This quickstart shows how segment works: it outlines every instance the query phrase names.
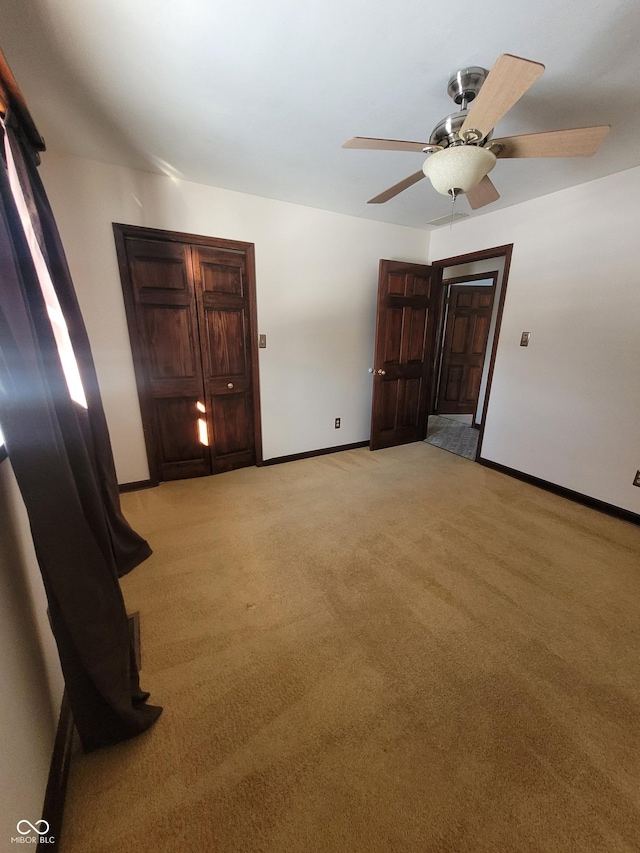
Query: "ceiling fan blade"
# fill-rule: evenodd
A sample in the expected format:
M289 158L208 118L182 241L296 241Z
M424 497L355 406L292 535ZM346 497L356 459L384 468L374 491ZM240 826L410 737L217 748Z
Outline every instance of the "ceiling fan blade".
M471 103L468 114L459 132L462 137L467 130L478 130L482 139L493 129L498 122L517 102L541 75L546 68L542 64L504 53L495 62L477 96Z
M592 156L598 151L610 129L609 125L536 133L498 139L491 141L503 145L504 149L498 156L502 158L580 157Z
M466 194L470 207L475 210L498 200L500 196L496 188L488 176L485 176L481 182L474 188L466 192Z
M342 146L342 148L355 149L382 150L399 151L422 152L430 143L374 138L354 137L347 140Z
M410 187L425 177L423 172L419 171L381 193L367 202L369 204L377 204L384 203Z

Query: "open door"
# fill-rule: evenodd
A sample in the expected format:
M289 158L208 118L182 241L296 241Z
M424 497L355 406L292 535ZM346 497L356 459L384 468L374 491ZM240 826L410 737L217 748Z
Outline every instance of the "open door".
M378 306L377 312L370 449L374 450L422 440L425 436L427 411L433 372L433 349L437 328L438 300L430 266L381 259L379 269Z

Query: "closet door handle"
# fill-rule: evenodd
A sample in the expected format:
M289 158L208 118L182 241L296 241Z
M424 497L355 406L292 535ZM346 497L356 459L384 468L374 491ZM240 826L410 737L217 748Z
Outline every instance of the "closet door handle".
M233 383L229 382L227 385L227 386L229 389L233 389L234 386Z

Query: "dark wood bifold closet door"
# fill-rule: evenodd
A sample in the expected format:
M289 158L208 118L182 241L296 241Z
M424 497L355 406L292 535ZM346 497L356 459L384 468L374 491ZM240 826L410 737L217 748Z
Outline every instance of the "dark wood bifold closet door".
M211 438L211 459L214 473L255 464L250 343L254 333L251 327L249 296L246 285L246 260L244 255L211 248L194 246L192 250L199 314L209 434Z
M127 239L127 253L134 299L138 351L145 366L147 438L154 454L159 479L164 480L200 476L211 472L208 448L201 442L199 433L200 407L204 407L204 391L197 322L197 313L189 246L141 239Z
M255 464L260 461L256 334L255 329L255 291L252 245L124 226L114 225L122 282L152 481L201 476Z
M378 304L375 347L371 437L370 446L372 450L421 440L426 432L427 403L432 372L432 355L437 319L437 301L434 295L435 290L429 266L381 259L379 271Z

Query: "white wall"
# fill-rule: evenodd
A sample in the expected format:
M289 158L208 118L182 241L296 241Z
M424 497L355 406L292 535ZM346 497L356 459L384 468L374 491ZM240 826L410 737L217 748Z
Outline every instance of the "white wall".
M483 446L483 457L636 512L640 511L640 490L630 484L640 463L640 383L637 378L640 338L636 332L640 301L634 250L640 169L634 169L432 232L426 232L362 220L76 158L45 153L42 174L59 224L94 350L121 483L146 479L148 473L111 226L114 221L248 241L256 244L259 331L267 335L268 347L260 352L264 457L269 458L368 439L374 326L377 261L384 257L420 262L445 258L514 242L514 250ZM522 330L532 332L529 348L518 347ZM342 418L342 430L333 430L334 417Z
M0 463L0 656L2 660L0 680L0 785L2 804L0 811L0 848L17 834L15 825L24 818L32 823L41 818L45 792L63 689L63 682L56 648L46 614L47 603L33 548L27 515L8 459Z
M640 512L640 490L631 483L640 463L640 339L640 288L638 284L638 199L640 195L640 167L457 224L452 230L444 229L431 233L431 261L511 243L514 247L482 449L483 457L634 512ZM528 349L518 346L522 330L532 332Z
M120 482L144 480L148 472L111 225L112 221L251 242L255 244L259 332L267 335L267 348L259 351L264 459L367 440L370 427L371 377L368 371L373 359L378 259L383 258L422 262L427 258L429 236L426 231L364 220L77 158L44 153L41 172L59 226L93 348ZM341 430L334 430L334 418L341 417Z

